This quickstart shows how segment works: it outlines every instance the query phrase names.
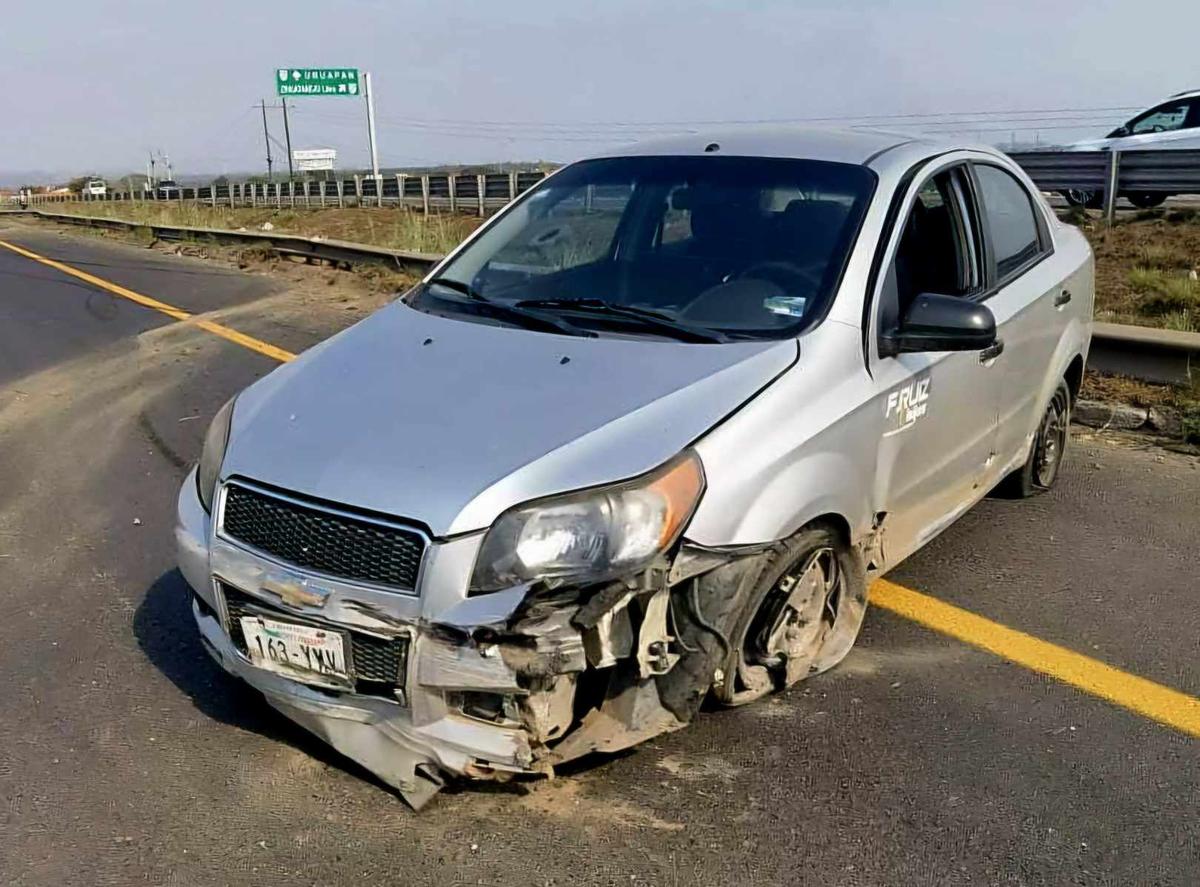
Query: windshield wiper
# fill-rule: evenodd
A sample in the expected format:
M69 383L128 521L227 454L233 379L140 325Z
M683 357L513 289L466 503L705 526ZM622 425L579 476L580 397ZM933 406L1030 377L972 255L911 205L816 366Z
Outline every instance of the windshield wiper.
M634 321L646 329L672 336L683 341L713 343L727 342L729 337L715 330L692 326L668 314L649 309L613 303L593 298L575 299L557 298L524 300L514 303L517 308L541 308L611 316Z
M428 283L461 294L465 299L450 298L443 295L435 294L435 298L462 304L470 304L495 318L512 322L525 327L575 336L596 337L594 332L582 329L564 320L516 304L494 301L480 293L468 284L452 278L438 277Z

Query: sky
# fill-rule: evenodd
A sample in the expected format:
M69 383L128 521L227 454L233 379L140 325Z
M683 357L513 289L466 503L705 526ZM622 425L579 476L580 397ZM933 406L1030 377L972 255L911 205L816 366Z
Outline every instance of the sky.
M97 172L111 176L144 169L149 151L169 154L177 177L265 170L261 98L275 106L274 77L278 66L355 67L373 74L381 165L388 167L523 160L569 161L603 148L671 131L702 129L710 121L784 120L927 129L992 142L1051 142L1101 135L1136 111L1185 88L1200 88L1200 4L1194 0L1008 0L1000 2L921 0L742 0L608 0L604 3L537 0L473 3L366 0L123 0L6 2L0 68L0 179L40 172L44 180ZM359 98L306 97L289 100L292 148L334 147L342 168L368 165L364 102ZM277 107L268 110L271 133L282 144L283 121Z

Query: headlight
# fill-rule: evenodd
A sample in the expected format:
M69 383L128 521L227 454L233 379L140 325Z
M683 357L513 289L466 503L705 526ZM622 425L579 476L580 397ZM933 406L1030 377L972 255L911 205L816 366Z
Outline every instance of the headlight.
M689 451L648 475L615 486L593 489L516 507L501 515L486 535L479 552L471 584L471 593L482 593L534 581L599 581L642 569L675 542L695 510L704 487L703 471L698 455Z
M197 471L197 485L199 498L205 510L211 514L215 490L228 442L233 408L235 398L231 398L220 409L214 417L206 434Z

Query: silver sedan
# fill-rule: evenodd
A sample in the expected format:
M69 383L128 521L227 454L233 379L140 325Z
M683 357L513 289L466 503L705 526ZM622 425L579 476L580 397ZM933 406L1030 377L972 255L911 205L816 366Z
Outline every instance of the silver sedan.
M541 772L590 752L619 750L689 723L705 699L740 705L838 664L857 639L872 579L900 563L994 488L1023 497L1054 485L1091 336L1093 263L1083 236L1058 221L1019 167L995 150L864 132L736 130L651 143L567 166L498 214L402 298L252 385L220 410L178 499L177 549L200 633L214 660L261 691L267 702L372 771L419 808L451 776L497 779Z

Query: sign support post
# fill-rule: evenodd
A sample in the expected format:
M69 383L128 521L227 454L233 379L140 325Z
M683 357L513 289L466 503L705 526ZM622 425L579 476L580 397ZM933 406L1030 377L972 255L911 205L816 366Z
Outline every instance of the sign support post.
M288 159L289 182L293 181L294 176L293 161L293 154L291 146L289 124L286 97L281 97L281 100L285 133L285 140Z
M266 146L266 158L268 174L268 182L270 182L272 177L272 164L273 162L271 152L269 132L267 122L265 99L262 99L262 113L264 134L264 138Z
M371 72L364 72L365 94L367 113L369 144L373 178L378 189L380 175L379 170L374 104L374 95L371 76Z

